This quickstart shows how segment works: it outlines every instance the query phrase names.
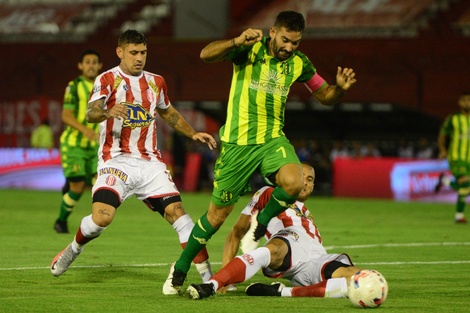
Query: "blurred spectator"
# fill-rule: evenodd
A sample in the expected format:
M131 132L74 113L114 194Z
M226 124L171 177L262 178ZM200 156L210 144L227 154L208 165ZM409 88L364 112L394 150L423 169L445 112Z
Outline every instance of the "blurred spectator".
M340 157L348 157L350 156L350 152L341 140L334 140L332 149L331 150L329 155L331 163L332 162L337 158Z
M414 156L414 148L409 141L405 138L401 138L398 142L397 155L399 158L413 158Z
M52 149L54 146L54 139L53 132L50 126L49 120L45 118L38 127L33 130L31 134L31 147L36 148L43 148Z
M421 137L418 141L417 145L416 154L416 158L423 159L430 159L434 157L434 150L430 143L428 139L424 137Z
M296 153L299 158L300 161L303 162L309 162L311 156L311 152L305 140L299 140L293 143L296 150Z
M361 147L361 157L372 157L376 158L381 157L381 153L379 149L376 146L374 142L370 141L365 144L367 145Z

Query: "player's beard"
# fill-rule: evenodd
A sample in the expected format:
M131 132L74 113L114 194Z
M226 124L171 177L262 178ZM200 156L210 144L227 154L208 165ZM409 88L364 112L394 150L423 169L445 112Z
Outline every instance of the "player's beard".
M271 44L270 46L272 53L274 56L276 58L281 61L284 61L288 59L292 54L292 52L288 52L288 51L282 48L278 48L278 47L275 40L271 40Z

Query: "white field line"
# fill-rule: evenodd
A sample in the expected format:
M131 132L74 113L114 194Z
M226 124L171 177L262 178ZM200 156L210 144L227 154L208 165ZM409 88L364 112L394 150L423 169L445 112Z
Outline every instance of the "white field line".
M438 246L466 246L470 245L470 242L437 242L435 243L406 243L384 244L355 245L347 246L331 246L325 247L326 250L337 249L366 249L384 247L388 248L415 247ZM419 261L385 262L374 262L354 263L358 265L431 265L458 264L470 264L470 260L450 260L446 261ZM75 268L101 268L114 267L118 268L127 267L169 267L171 263L146 263L142 264L106 264L98 265L76 266L72 266ZM15 271L38 270L49 269L49 267L40 266L42 267L22 267L0 268L0 271ZM222 262L210 262L215 265L220 265Z

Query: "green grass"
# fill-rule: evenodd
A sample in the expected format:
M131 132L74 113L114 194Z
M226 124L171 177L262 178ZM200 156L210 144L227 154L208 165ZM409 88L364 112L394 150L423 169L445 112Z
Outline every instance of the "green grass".
M214 312L339 312L358 312L347 299L247 297L243 290L250 282L259 281L267 283L273 282L259 273L249 281L239 285L238 291L195 302L180 296L162 296L161 289L171 262L177 259L181 251L176 235L171 226L135 198L129 199L118 210L115 220L99 239L91 242L66 273L56 279L50 274L49 265L53 257L71 241L82 217L90 213L91 203L89 192L82 198L69 221L70 234L56 234L52 227L58 213L60 193L18 190L0 190L0 312ZM379 270L389 282L389 297L378 310L382 312L467 312L470 296L470 225L454 225L453 220L454 208L452 204L398 202L382 200L347 199L314 197L306 203L313 213L328 251L334 253L344 252L349 254L357 266ZM223 243L226 235L248 197L243 197L224 225L207 245L215 271L220 268ZM183 194L184 206L195 221L206 210L209 200L209 194ZM201 281L193 266L188 276L188 283Z

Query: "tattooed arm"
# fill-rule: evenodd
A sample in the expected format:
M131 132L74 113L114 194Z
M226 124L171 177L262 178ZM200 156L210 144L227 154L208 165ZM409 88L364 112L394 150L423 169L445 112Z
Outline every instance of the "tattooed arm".
M123 103L117 104L113 106L110 110L105 110L105 102L103 98L90 102L88 105L88 109L86 113L86 118L87 122L92 123L99 123L110 118L127 119L127 106Z
M158 113L167 124L174 129L180 133L196 141L197 140L201 142L207 143L207 144L211 150L217 146L215 139L210 135L206 133L200 132L196 132L192 127L176 109L171 105L166 109L157 109Z

